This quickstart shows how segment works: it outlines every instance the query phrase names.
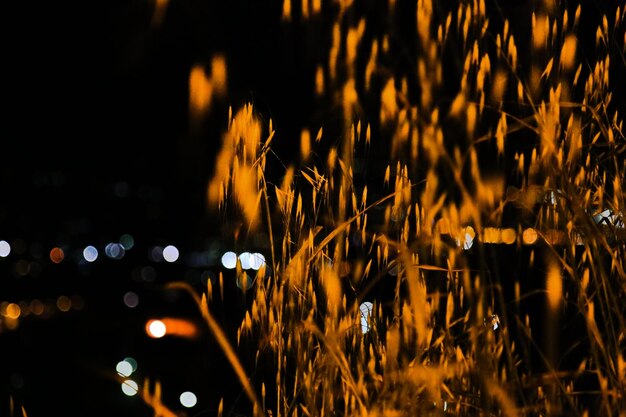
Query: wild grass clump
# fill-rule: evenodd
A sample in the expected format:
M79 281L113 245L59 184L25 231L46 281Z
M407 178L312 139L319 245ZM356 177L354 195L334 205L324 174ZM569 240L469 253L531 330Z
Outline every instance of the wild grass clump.
M295 139L275 137L274 126L247 104L231 113L207 194L211 207L244 223L239 240L259 230L270 236L270 253L246 294L249 306L232 345L211 313L211 300L220 296L211 285L196 298L203 314L239 378L256 415L290 416L521 415L590 415L623 416L626 408L625 323L626 288L623 180L626 176L626 141L623 128L624 102L616 88L624 83L625 6L588 10L570 2L543 1L519 16L483 0L470 0L441 4L420 0L413 6L391 0L378 8L360 1L285 1L283 25L297 25L328 40L325 60L319 62L312 83L321 104L342 114L343 130L329 137L323 126L303 126L298 153L279 180L265 177L271 148ZM251 345L266 372L251 380L237 357L237 345ZM505 277L493 269L497 244L509 251L506 259L528 266ZM566 338L560 330L575 323L576 336ZM359 309L364 300L372 302L371 316ZM237 275L248 274L238 262Z

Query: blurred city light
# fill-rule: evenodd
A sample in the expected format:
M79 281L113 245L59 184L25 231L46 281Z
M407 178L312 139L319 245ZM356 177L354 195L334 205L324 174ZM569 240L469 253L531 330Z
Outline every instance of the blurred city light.
M535 243L538 237L538 235L537 231L533 228L528 228L524 230L522 235L522 239L524 243L530 245Z
M136 371L138 366L137 362L134 358L130 357L126 357L125 359L124 357L124 361L130 364L132 368L132 372L134 372Z
M116 368L117 373L121 376L126 377L130 376L133 372L133 366L128 361L124 360L117 363Z
M360 304L360 316L361 330L363 334L367 333L370 329L369 321L372 313L373 305L371 302L367 301Z
M64 259L64 252L61 248L57 247L54 247L50 252L50 258L52 262L56 264L61 263Z
M237 259L237 255L233 252L231 251L227 251L229 252L224 253L222 257L221 258L221 262L224 267L225 268L230 269L234 269L236 266Z
M0 257L6 257L10 254L11 250L11 247L9 243L4 240L0 240Z
M119 242L125 250L131 250L134 245L134 239L132 235L128 234L125 234L120 237Z
M119 243L117 243L111 242L106 245L105 250L105 254L110 258L116 259L120 259L124 256L125 252L124 246Z
M239 255L239 260L241 264L242 269L246 270L251 268L251 258L252 254L249 252L244 252Z
M161 262L163 259L163 248L159 246L156 246L151 249L149 256L150 258L153 262Z
M192 322L186 319L166 317L168 318L155 319L149 320L146 326L146 330L149 336L155 338L160 338L166 335L191 339L196 337L198 334L198 327Z
M136 308L139 303L139 298L137 294L131 291L124 293L123 300L125 305L129 308Z
M128 379L122 383L121 387L124 394L128 396L133 396L137 394L139 389L138 385L135 381Z
M166 325L160 320L149 320L146 326L146 330L149 336L155 338L161 338L166 334L167 330Z
M176 247L172 245L167 245L163 250L162 255L166 262L172 263L176 261L179 257L179 251Z
M70 298L66 296L61 296L57 298L56 304L57 308L62 312L66 312L70 310L72 304Z
M98 253L97 249L93 246L89 245L90 246L85 247L83 251L83 255L84 259L88 262L93 262L97 259L98 255Z
M255 270L258 270L267 263L266 262L264 255L260 253L253 253L250 257L250 267Z
M194 407L197 403L197 398L195 394L193 392L187 391L188 392L183 392L180 396L180 402L184 407L189 408Z

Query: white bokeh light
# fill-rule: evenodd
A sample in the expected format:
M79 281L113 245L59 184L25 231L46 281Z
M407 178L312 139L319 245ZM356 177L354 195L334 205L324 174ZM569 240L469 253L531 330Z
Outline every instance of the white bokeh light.
M224 267L228 269L234 269L236 266L237 257L236 253L232 252L233 251L228 251L223 254L221 258L221 262Z
M6 257L10 254L11 250L11 247L9 243L3 240L0 240L0 257Z
M149 335L155 338L159 338L163 337L166 333L167 330L165 324L160 320L151 320L148 325L148 329Z
M264 255L260 253L253 253L250 257L250 267L255 270L258 270L267 263L266 262Z
M124 377L128 377L129 376L133 373L133 368L132 364L125 360L118 362L116 366L116 370L118 374Z
M189 408L194 407L197 403L197 399L196 395L192 392L188 391L184 392L180 395L180 402L184 407Z
M88 262L93 262L97 259L98 255L98 253L97 249L93 246L89 245L90 246L85 247L83 251L83 255L84 259Z
M167 245L163 250L162 255L166 262L172 263L176 261L179 257L179 251L176 247L172 245Z
M124 248L121 244L112 242L106 245L105 250L105 254L110 258L116 259L120 259L124 256L125 252Z
M138 385L135 381L128 379L122 383L121 387L124 394L128 396L133 396L137 394L139 389Z
M131 291L124 293L123 300L125 305L129 308L134 308L138 306L139 302L139 298L137 294Z
M241 264L242 269L246 270L251 268L251 260L252 254L249 252L244 252L239 255L239 259Z
M361 319L360 317L361 329L363 334L367 333L370 329L369 321L372 313L373 305L371 302L367 301L360 304L360 313Z

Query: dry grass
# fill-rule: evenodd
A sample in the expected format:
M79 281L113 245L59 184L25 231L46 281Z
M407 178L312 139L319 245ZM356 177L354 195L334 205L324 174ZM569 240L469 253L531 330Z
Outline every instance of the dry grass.
M319 63L310 87L340 111L345 124L342 137L327 137L320 126L315 141L307 128L301 133L300 161L287 168L281 184L271 184L264 173L274 134L271 120L267 125L250 104L231 114L208 194L211 205L245 222L247 234L259 230L271 235L271 254L247 295L252 302L236 336L239 344L254 344L258 359L274 365L269 380L249 380L211 313L212 288L196 300L241 381L257 415L290 416L523 415L626 415L625 349L626 253L623 224L626 139L623 128L623 99L615 88L625 70L624 6L605 10L593 32L580 30L582 7L551 0L536 5L528 22L534 37L524 39L496 9L488 18L484 0L462 1L443 6L419 0L415 8L400 9L400 2L387 2L378 32L368 31L367 15L358 1L331 1L334 12L326 61ZM505 282L487 266L491 243L506 245L522 260L545 271L544 284L527 293L525 282ZM284 24L298 24L309 30L322 18L320 1L284 1ZM211 81L197 68L191 73L192 107L199 115L210 105ZM580 333L570 347L559 343L561 324L577 317ZM401 11L415 30L410 44L399 44L395 23ZM542 322L532 322L521 306L527 298L546 305ZM361 164L382 150L390 164L377 175L374 168L364 172ZM366 299L373 302L369 333L362 334L359 304ZM385 285L394 289L388 300L377 296L375 289ZM561 361L570 349L577 351L576 366ZM411 64L399 65L396 59L404 48ZM535 245L529 259L521 257L527 242ZM512 209L519 215L513 225L505 214ZM612 214L603 223L593 219L603 212ZM372 102L379 103L377 112L368 114ZM464 248L465 239L473 240L472 249ZM581 44L593 45L593 51L583 51Z

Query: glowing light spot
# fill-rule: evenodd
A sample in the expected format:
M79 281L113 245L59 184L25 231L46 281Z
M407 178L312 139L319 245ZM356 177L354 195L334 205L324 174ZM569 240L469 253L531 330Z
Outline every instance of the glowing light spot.
M255 270L259 270L260 268L266 264L266 260L263 254L259 253L253 253L250 257L250 267Z
M64 252L61 248L57 247L54 247L50 252L50 258L53 263L57 264L61 263L64 259Z
M530 245L535 243L538 237L538 234L536 230L532 228L528 228L523 231L522 238L524 243Z
M194 407L197 403L197 398L195 394L192 392L188 391L183 393L180 396L180 402L184 407L189 408Z
M237 256L234 252L231 251L225 252L221 258L221 262L224 267L228 269L234 269L236 266Z
M159 246L156 246L151 249L149 256L152 261L157 262L161 262L163 259L163 248Z
M30 309L32 313L38 316L39 315L43 314L44 310L44 306L42 302L40 300L36 299L31 301L30 305Z
M125 293L123 297L124 304L129 308L136 308L139 303L139 298L137 294L133 292L129 291L130 292Z
M373 307L373 303L367 301L360 304L360 313L361 317L360 320L361 326L361 330L363 334L367 333L370 329L369 323Z
M172 263L176 261L179 257L179 251L176 247L172 245L167 245L163 250L163 251L162 255L166 262Z
M57 298L56 304L57 308L62 312L66 312L70 310L72 304L70 298L66 296L61 296Z
M126 377L130 376L133 372L133 366L128 361L124 360L117 363L116 368L117 373L121 376Z
M251 253L249 252L244 252L239 255L239 259L241 264L242 269L246 270L251 268Z
M14 303L11 303L6 306L6 310L4 313L5 317L9 318L10 319L18 319L21 313L21 309L18 304Z
M98 255L98 253L97 249L93 246L89 245L83 250L83 255L84 259L88 262L93 262L97 259Z
M213 57L211 63L211 82L215 89L216 94L222 95L226 92L227 82L227 69L226 60L224 56L218 54Z
M124 246L118 243L115 243L111 242L113 243L108 243L105 248L105 254L109 257L115 259L120 259L124 256L125 252Z
M161 338L166 334L167 330L166 325L160 320L149 320L146 326L146 330L149 336L155 338Z
M130 364L132 368L132 372L134 372L136 371L138 366L137 362L134 358L130 357L126 357L125 359L124 357L124 361Z
M122 383L121 387L124 394L128 396L133 396L137 394L139 389L138 385L135 381L128 379Z
M562 297L562 280L561 273L560 269L556 263L553 263L550 267L548 271L546 285L548 303L551 309L554 309L558 307Z
M516 233L514 229L510 228L507 228L502 230L501 234L502 238L502 242L506 244L511 244L515 242L516 238Z
M190 72L189 81L189 109L194 118L200 118L207 112L211 104L213 92L213 85L211 81L207 76L204 67L200 65L195 65Z
M131 250L134 245L134 239L132 235L128 234L125 234L120 237L119 242L125 250Z
M6 257L10 254L11 250L11 247L9 243L3 240L0 240L0 257Z

